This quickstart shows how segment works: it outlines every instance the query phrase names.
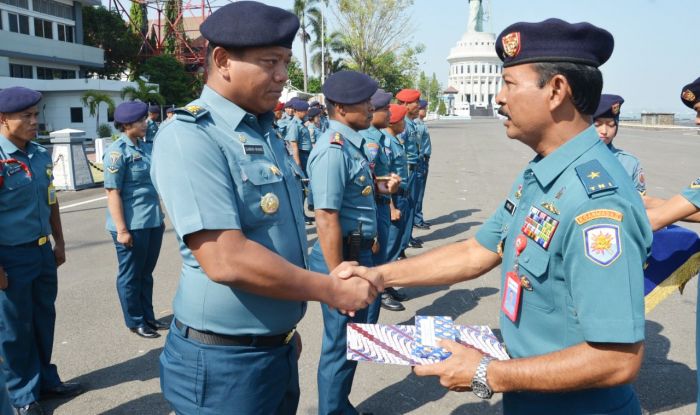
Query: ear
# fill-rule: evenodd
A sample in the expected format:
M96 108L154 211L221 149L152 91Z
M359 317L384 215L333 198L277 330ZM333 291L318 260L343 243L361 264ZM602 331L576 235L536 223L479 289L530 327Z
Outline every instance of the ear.
M335 106L335 113L343 117L347 114L344 104L340 104L336 103Z
M551 111L552 111L558 108L562 105L569 102L573 96L570 85L566 77L560 74L553 76L548 83L548 87L550 88L549 99L549 106Z
M220 47L216 47L212 53L212 62L216 72L220 74L224 79L229 80L229 71L230 65L229 54L224 48Z

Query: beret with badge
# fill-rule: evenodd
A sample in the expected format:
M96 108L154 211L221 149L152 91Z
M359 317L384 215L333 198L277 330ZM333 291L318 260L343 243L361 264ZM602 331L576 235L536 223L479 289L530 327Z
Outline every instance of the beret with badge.
M378 89L371 97L371 103L375 109L379 109L387 107L390 103L393 96L392 94L382 89Z
M13 113L22 111L37 104L42 99L42 94L37 91L23 87L16 86L4 89L0 91L0 113Z
M129 124L141 120L147 115L148 109L148 105L139 101L127 101L118 105L114 112L114 122L122 124Z
M317 116L321 114L322 110L318 107L311 107L308 112L306 116L310 119Z
M335 103L349 105L360 103L369 100L378 89L378 85L376 81L364 73L353 71L338 71L329 76L323 85L322 89L326 99Z
M295 99L297 100L293 100L290 107L296 111L308 111L309 109L309 103L300 99Z
M273 46L280 46L291 49L293 41L299 28L299 20L295 14L280 8L266 5L255 1L239 1L221 7L209 16L200 26L200 34L212 44L227 48L243 48Z
M514 23L503 30L499 35L496 42L496 51L503 64L504 68L522 64L540 62L562 62L577 63L597 67L605 63L610 57L614 48L614 38L609 32L586 22L572 24L559 19L552 18L544 21L535 23L523 22Z
M700 78L697 78L696 80L689 84L683 87L681 94L681 99L683 103L691 109L695 109L695 105L697 105L700 101Z
M390 119L390 124L395 124L404 119L408 111L407 107L403 105L391 104L389 108L391 114Z
M403 89L396 94L396 100L407 103L411 103L419 100L421 95L420 91L413 89Z
M160 107L157 105L149 105L148 108L148 112L153 113L160 113Z
M619 121L621 105L624 103L624 100L621 96L612 94L601 94L600 101L598 107L593 116L593 120L600 118L613 118L616 122Z

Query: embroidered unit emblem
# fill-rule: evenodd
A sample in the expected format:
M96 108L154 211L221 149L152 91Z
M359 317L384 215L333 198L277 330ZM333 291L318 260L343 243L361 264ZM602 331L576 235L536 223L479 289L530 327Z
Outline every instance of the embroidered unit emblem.
M622 249L619 234L619 226L607 224L605 225L595 225L587 228L583 231L584 235L585 251L586 257L596 264L603 266L608 266L614 262L620 256Z
M512 32L502 37L502 42L503 50L506 56L512 58L516 56L520 53L521 49L521 37L520 32Z

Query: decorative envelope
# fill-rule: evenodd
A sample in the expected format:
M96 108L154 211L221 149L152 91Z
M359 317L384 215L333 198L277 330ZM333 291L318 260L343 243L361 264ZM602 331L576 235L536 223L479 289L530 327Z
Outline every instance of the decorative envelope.
M437 357L422 358L414 355L416 327L411 325L396 325L364 324L348 323L347 328L347 359L350 360L413 366L436 363L441 360ZM455 326L459 333L458 342L462 344L476 349L490 356L500 360L510 359L504 347L495 336L488 326Z

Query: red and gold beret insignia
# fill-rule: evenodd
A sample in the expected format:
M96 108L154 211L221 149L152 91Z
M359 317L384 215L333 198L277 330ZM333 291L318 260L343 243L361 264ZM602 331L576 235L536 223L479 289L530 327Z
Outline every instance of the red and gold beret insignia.
M620 113L620 109L621 105L618 101L611 106L611 111L613 115L617 115Z
M685 89L687 90L684 90L681 96L683 100L691 102L694 102L696 99L696 95L689 89Z
M340 133L337 132L333 134L332 133L330 143L332 144L336 144L342 146L344 143L343 139Z
M520 32L512 32L506 35L501 38L502 43L504 52L509 58L513 58L519 54L521 50L521 38Z

